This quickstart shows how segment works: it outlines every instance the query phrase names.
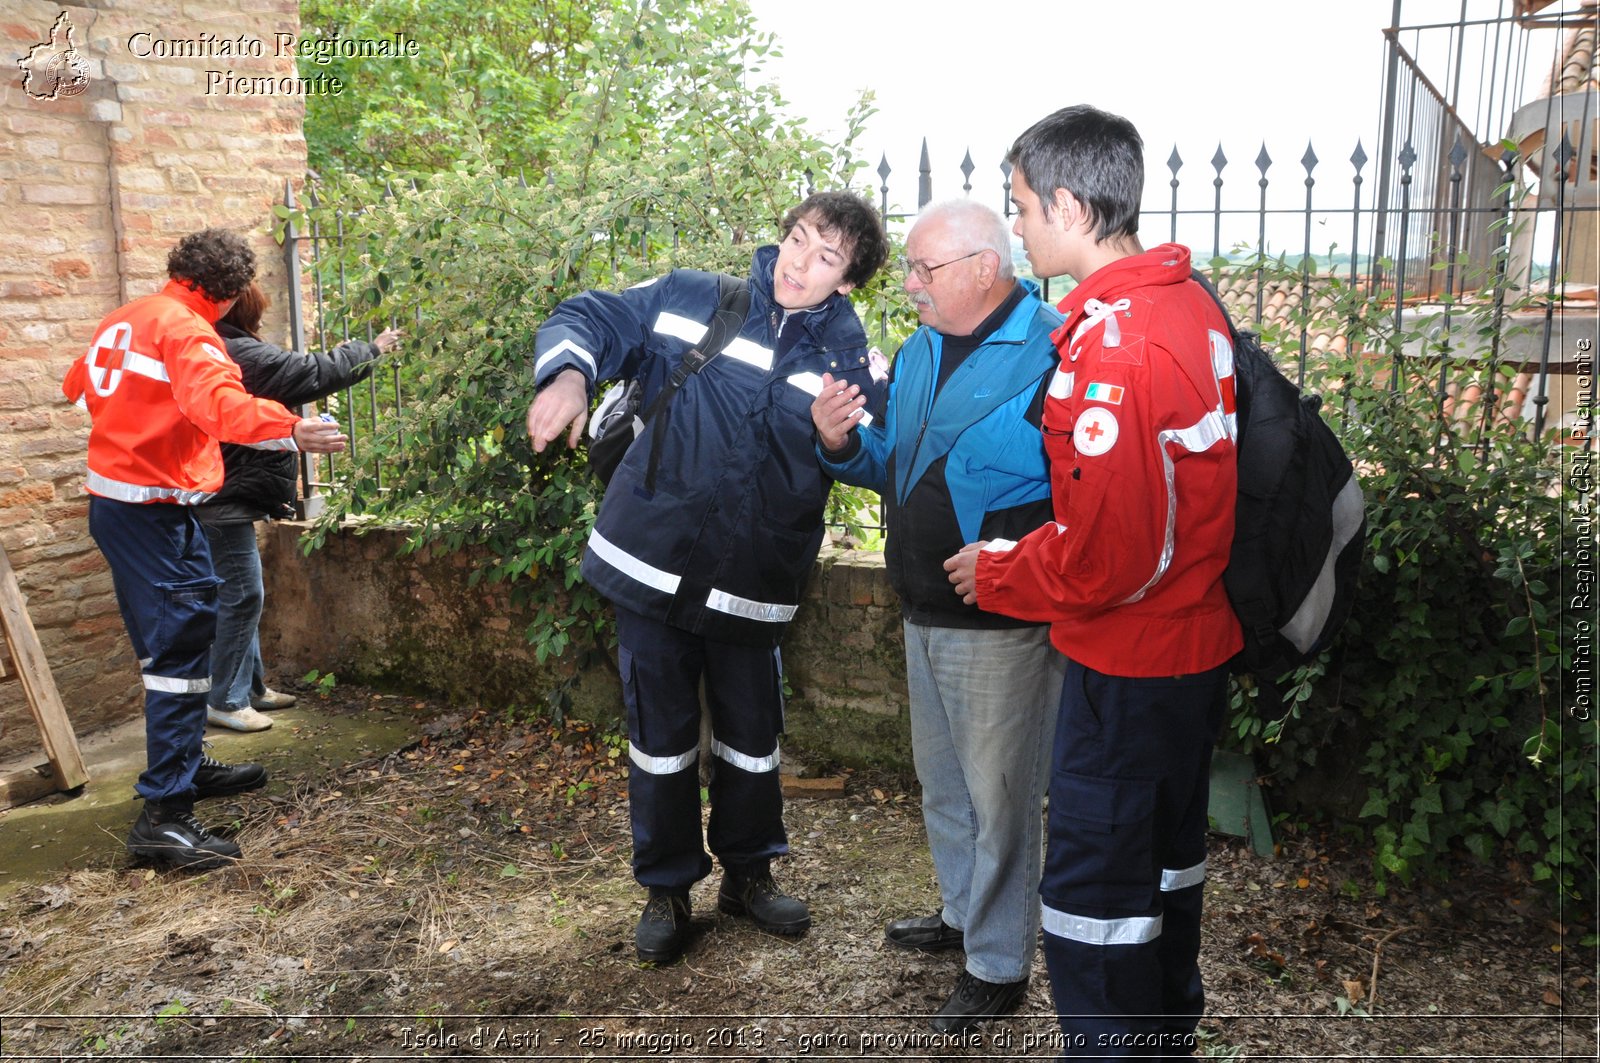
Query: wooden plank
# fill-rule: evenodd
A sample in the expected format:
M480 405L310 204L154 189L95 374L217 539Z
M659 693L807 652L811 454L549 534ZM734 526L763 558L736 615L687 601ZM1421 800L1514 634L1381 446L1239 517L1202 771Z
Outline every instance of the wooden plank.
M786 774L781 774L782 793L787 798L809 797L820 798L843 798L845 794L845 781L843 777L835 776L816 778L804 778Z
M53 767L47 763L31 769L22 769L0 774L0 809L7 809L31 802L47 796L57 791Z
M88 782L88 773L82 759L76 736L58 692L26 606L26 602L4 549L0 546L0 620L11 655L43 742L44 750L53 768L56 789L64 791L75 789Z

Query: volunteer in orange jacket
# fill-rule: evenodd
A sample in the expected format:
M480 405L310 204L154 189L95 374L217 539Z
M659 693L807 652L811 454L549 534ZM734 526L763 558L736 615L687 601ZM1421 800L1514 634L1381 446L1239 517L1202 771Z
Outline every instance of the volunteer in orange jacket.
M118 604L141 667L145 696L148 765L135 786L145 805L127 841L131 854L178 866L213 867L240 856L238 845L207 830L192 814L195 800L249 791L264 785L267 773L258 765L224 765L202 754L217 585L205 534L190 507L211 497L223 484L223 466L218 439L271 449L334 452L347 442L336 425L298 417L281 405L249 396L213 325L255 275L255 256L241 236L227 230L209 229L183 238L167 258L170 280L160 292L129 303L103 319L87 352L71 366L62 385L67 398L86 409L91 419L87 481L90 531L111 568Z
M1231 546L1237 480L1231 346L1226 322L1205 290L1191 279L1189 249L1172 243L1144 250L1136 236L1143 181L1142 140L1127 120L1083 106L1060 110L1024 132L1010 151L1017 232L1037 276L1069 275L1080 282L1059 306L1065 320L1054 336L1061 360L1048 388L1041 426L1050 466L1055 520L1017 541L970 544L945 563L957 592L986 610L1052 623L1051 641L1069 658L1053 750L1047 853L1041 886L1044 948L1056 1008L1072 1061L1121 1057L1188 1058L1204 1002L1198 962L1210 754L1227 699L1227 662L1242 648L1241 632L1221 582Z

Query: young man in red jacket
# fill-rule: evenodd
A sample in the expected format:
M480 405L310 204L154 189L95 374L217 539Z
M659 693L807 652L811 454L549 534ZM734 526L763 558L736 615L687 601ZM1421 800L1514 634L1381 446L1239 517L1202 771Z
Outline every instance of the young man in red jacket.
M1052 642L1069 658L1053 752L1047 855L1041 888L1044 947L1054 998L1071 1059L1189 1057L1204 1001L1198 961L1210 755L1227 698L1227 663L1243 642L1221 580L1232 541L1236 478L1232 353L1226 321L1202 287L1191 280L1189 249L1172 243L1144 251L1136 235L1143 176L1141 138L1128 121L1084 105L1058 110L1026 131L1010 150L1017 234L1038 277L1069 275L1079 282L1059 307L1066 321L1053 336L1062 359L1049 387L1041 424L1050 465L1055 521L1019 540L971 543L946 563L957 593L985 609L1052 624Z
M168 256L169 281L161 291L120 307L101 322L87 352L72 364L63 382L63 394L90 415L86 485L90 531L111 569L117 601L140 664L145 696L147 767L134 787L146 804L127 841L131 854L183 867L212 868L242 855L236 843L211 833L192 814L195 800L253 790L265 784L267 772L258 765L224 765L204 756L202 748L218 587L204 530L192 510L222 488L224 470L218 439L273 450L338 451L346 444L336 425L299 417L281 405L249 395L214 326L255 276L255 256L240 235L219 228L185 236Z

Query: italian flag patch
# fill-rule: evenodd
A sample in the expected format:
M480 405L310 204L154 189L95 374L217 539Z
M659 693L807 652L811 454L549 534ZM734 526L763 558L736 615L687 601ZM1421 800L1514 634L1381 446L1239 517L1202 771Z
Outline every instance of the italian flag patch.
M1084 395L1084 399L1088 401L1097 401L1113 405L1121 405L1123 398L1124 390L1122 386L1108 384L1100 382L1096 382L1089 385Z

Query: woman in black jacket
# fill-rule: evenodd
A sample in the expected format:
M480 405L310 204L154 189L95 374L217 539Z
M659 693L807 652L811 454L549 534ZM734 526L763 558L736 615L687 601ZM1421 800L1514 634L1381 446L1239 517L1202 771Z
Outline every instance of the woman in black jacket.
M212 681L208 699L208 723L242 732L269 729L272 720L257 710L289 707L296 698L266 688L257 630L265 596L254 524L258 520L293 516L298 466L295 452L266 450L224 443L225 485L212 500L194 508L209 538L215 574L226 582L219 588L217 630L211 658ZM324 354L288 351L260 339L260 322L268 298L253 282L216 326L232 358L240 367L246 391L291 407L317 400L367 377L373 367L373 359L395 347L402 335L398 330L385 330L372 342L351 340Z

